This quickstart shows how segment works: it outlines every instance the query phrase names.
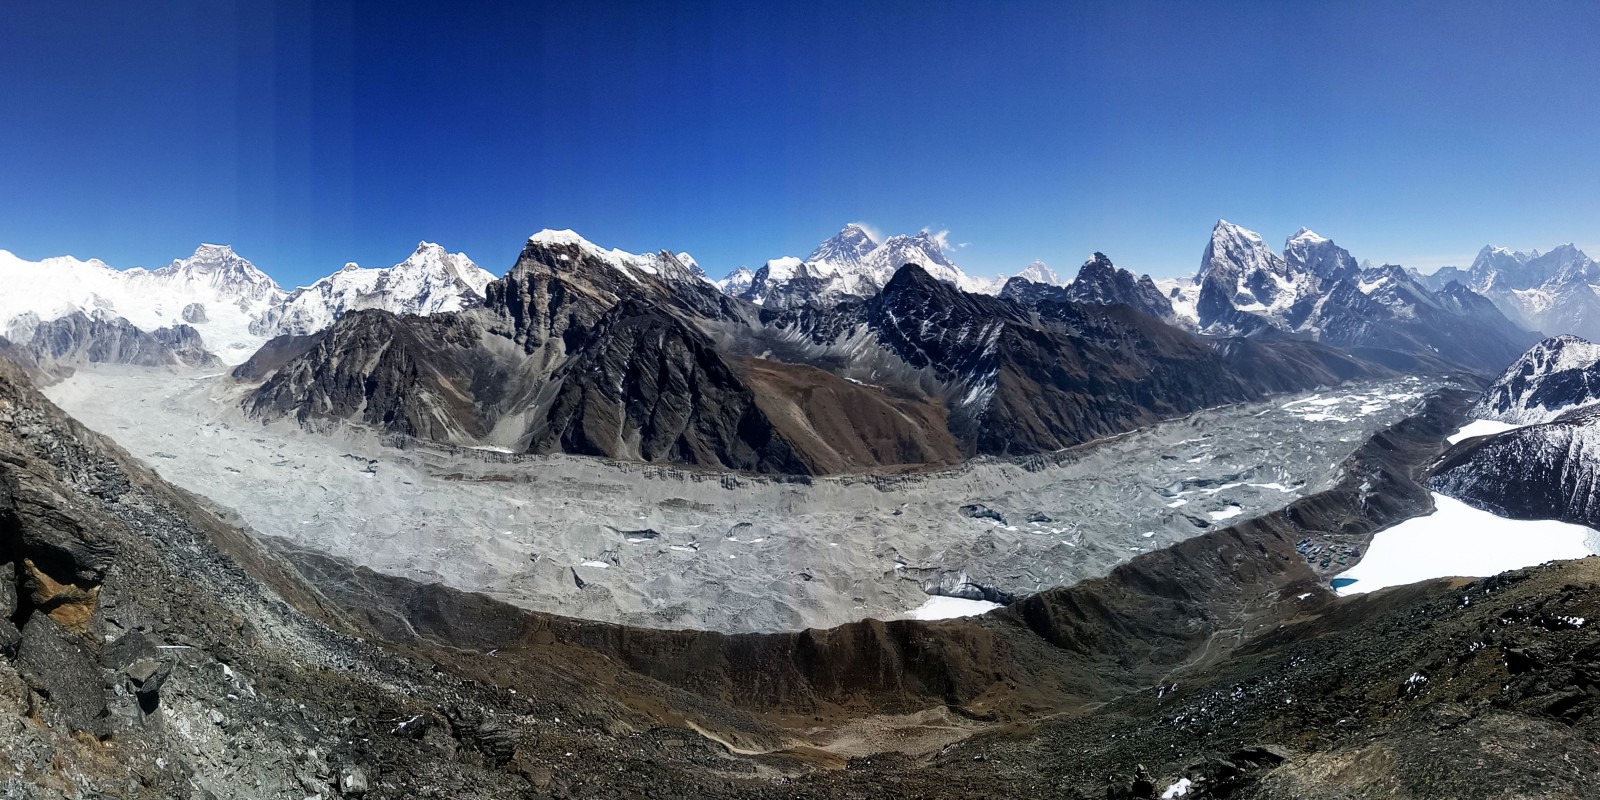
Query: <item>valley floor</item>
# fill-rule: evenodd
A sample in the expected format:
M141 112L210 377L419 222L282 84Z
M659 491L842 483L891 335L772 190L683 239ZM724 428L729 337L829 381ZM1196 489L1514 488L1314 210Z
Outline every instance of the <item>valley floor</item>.
M399 576L476 591L531 609L646 626L761 631L830 626L857 619L911 617L933 594L1018 596L1104 574L1131 557L1279 507L1328 484L1341 461L1373 432L1405 416L1435 383L1413 378L1206 411L1051 456L1013 461L981 460L941 472L787 480L554 456L517 456L485 450L385 446L375 435L348 429L325 435L247 419L237 410L241 387L226 374L179 374L123 366L83 370L46 391L62 408L114 440L173 482L233 511L258 532Z

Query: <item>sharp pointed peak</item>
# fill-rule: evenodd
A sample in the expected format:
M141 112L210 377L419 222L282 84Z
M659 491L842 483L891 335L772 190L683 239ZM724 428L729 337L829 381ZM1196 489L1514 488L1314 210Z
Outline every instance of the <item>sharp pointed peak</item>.
M1331 241L1326 237L1320 235L1305 226L1301 226L1298 230L1287 239L1286 246L1295 242L1320 243Z
M1219 219L1213 228L1212 238L1229 237L1242 238L1254 242L1262 242L1262 237L1256 232L1225 219Z
M874 234L872 228L865 223L857 222L849 222L836 234L835 238L859 235L874 244L880 243L879 235Z

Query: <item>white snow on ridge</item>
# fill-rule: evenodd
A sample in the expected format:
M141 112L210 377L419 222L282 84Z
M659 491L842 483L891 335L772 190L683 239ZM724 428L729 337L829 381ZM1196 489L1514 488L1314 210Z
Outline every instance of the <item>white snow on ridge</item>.
M997 295L1007 279L1003 276L988 278L969 275L949 259L946 235L925 230L913 235L896 235L880 241L862 225L851 223L803 259L787 256L767 261L761 269L736 268L714 284L730 295L739 296L761 305L786 304L814 300L836 302L848 297L867 297L880 291L903 265L915 263L936 279L971 293ZM1024 270L1024 275L1059 280L1041 263L1036 262ZM802 284L809 293L802 298L789 289L790 283L802 277L816 282Z
M285 333L307 334L326 327L347 310L378 308L401 314L424 314L458 310L481 296L492 276L461 253L451 254L436 244L423 242L407 260L388 269L363 269L353 263L313 284L288 293L271 278L226 245L202 244L191 256L159 269L114 269L101 261L59 257L30 262L0 250L0 331L23 340L32 333L32 322L50 321L79 311L121 317L147 333L182 323L199 331L205 348L230 365L244 362L271 337Z
M1171 302L1176 319L1185 327L1193 328L1198 325L1198 298L1200 286L1189 278L1155 280L1155 285Z
M981 615L1002 606L993 602L934 595L921 605L908 613L906 618L920 620L938 620Z
M1478 419L1469 423L1447 438L1447 443L1454 444L1470 438L1501 433L1523 427L1520 425L1493 420Z
M353 263L307 287L298 288L285 302L271 330L275 334L308 334L327 327L346 312L367 309L379 309L402 315L422 315L458 311L481 299L487 285L495 277L474 263L463 253L450 254L440 245L423 241L405 261L387 269L364 269Z
M1333 579L1351 583L1335 586L1339 595L1357 594L1442 577L1484 577L1553 560L1582 558L1600 552L1600 535L1588 528L1552 520L1533 521L1511 520L1474 508L1456 499L1433 493L1436 509L1432 514L1407 520L1378 533L1357 565Z
M1489 388L1472 410L1475 417L1525 425L1549 422L1572 410L1600 403L1600 390L1592 386L1595 374L1600 371L1600 346L1576 336L1564 335L1546 339L1533 346L1508 367ZM1542 391L1547 387L1561 386L1564 382L1566 388L1552 392Z
M286 295L271 278L224 245L201 244L190 258L176 260L162 269L115 269L98 260L82 261L66 256L31 262L0 250L0 285L7 287L0 294L0 333L18 334L10 328L29 313L46 322L80 311L90 315L97 310L123 318L147 332L179 324L190 324L200 332L206 347L228 364L242 363L269 337L253 330ZM186 320L185 309L192 309Z

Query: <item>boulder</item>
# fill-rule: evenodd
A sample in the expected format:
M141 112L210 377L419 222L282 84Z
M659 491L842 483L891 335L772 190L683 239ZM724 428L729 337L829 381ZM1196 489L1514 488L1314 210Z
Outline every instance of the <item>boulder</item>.
M71 730L102 736L109 735L108 707L105 695L106 683L85 638L69 630L46 614L35 612L23 627L18 654L17 668L31 689L48 700Z

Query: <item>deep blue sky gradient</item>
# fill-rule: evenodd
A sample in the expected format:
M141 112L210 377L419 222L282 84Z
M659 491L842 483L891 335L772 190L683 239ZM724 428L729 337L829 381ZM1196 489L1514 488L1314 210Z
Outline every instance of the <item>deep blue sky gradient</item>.
M1465 261L1485 242L1540 249L1571 240L1600 252L1600 3L1013 2L587 3L11 2L0 13L0 246L30 259L66 253L123 266L162 264L205 241L228 243L286 284L305 283L351 260L382 267L404 258L418 239L435 240L502 273L534 230L570 227L608 248L689 250L713 273L808 249L851 220L891 232L949 229L955 260L977 274L1014 271L1036 257L1069 274L1093 250L1158 277L1193 271L1218 216L1258 229L1275 245L1302 223L1338 240L1360 257L1426 267Z

